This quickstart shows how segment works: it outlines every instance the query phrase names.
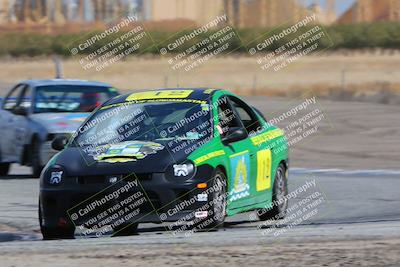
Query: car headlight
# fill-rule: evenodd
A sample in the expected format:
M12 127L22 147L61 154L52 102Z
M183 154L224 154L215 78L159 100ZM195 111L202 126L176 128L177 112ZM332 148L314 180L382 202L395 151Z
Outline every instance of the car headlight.
M177 163L170 166L167 171L167 177L172 177L176 179L189 179L193 178L196 172L196 166L190 161L186 161L178 165Z
M46 180L49 185L56 186L60 185L64 180L66 176L66 173L63 167L56 165L49 168L46 173Z

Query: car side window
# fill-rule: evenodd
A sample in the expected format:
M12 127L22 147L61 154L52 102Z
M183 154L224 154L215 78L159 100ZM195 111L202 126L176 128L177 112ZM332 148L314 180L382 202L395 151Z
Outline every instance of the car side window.
M231 101L233 106L241 120L246 129L249 133L256 132L257 132L259 128L260 130L261 124L257 116L252 108L236 97L230 96L229 99Z
M233 110L226 96L222 96L218 101L219 105L218 106L218 118L219 124L217 125L218 131L221 135L223 137L225 137L229 132L231 128L239 127L243 127L243 125L241 124L239 119L236 114Z
M4 100L3 105L3 109L11 111L12 110L16 107L19 106L22 100L21 97L23 95L24 91L27 86L24 84L20 84L15 87L12 90L6 97Z
M32 104L31 93L31 88L29 86L25 86L22 93L20 97L19 106L20 106L28 110L29 109L30 109Z

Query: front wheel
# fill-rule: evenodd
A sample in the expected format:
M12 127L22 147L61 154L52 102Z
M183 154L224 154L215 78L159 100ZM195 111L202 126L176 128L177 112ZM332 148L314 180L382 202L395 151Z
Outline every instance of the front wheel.
M42 215L40 201L39 204L39 220L40 228L43 238L43 240L47 240L66 239L74 239L75 227L67 227L63 228L59 227L49 227L43 226L43 220Z
M226 194L227 180L225 174L220 170L218 168L215 172L210 184L209 190L212 190L209 194L209 199L206 205L208 206L203 209L207 212L207 216L195 224L195 230L204 230L206 229L211 230L216 230L220 227L223 226L226 215Z
M262 221L283 219L286 214L286 212L288 205L287 195L288 193L288 187L287 183L286 170L285 165L281 163L278 167L275 176L273 188L272 207L268 209L261 209L257 210L258 217Z
M0 163L0 176L7 176L10 168L10 163Z
M123 224L115 228L113 228L113 237L120 236L128 236L132 235L137 234L138 224L139 223L133 223L131 224Z
M51 228L47 227L41 227L41 231L43 238L43 240L49 240L68 239L74 239L74 229L70 228L64 229L66 228L54 227Z

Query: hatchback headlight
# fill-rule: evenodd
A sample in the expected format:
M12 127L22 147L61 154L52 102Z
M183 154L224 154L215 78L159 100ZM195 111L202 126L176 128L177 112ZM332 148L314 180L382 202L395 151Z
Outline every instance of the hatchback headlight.
M181 178L182 179L189 179L193 178L196 172L196 168L194 164L190 161L186 161L180 164L174 164L168 168L167 172L167 176L169 177L173 177L177 179Z

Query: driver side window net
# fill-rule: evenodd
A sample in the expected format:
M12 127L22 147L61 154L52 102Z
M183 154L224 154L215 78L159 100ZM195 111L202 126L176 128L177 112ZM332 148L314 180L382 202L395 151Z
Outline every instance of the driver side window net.
M236 115L229 104L228 100L225 96L219 100L218 113L218 118L219 124L217 125L218 131L221 135L223 138L227 135L231 128L240 127L242 127L239 123L238 119Z
M234 97L230 97L230 99L239 117L246 129L248 133L253 133L259 131L257 130L261 128L261 125L255 113L252 109L252 108L247 105L240 100Z

